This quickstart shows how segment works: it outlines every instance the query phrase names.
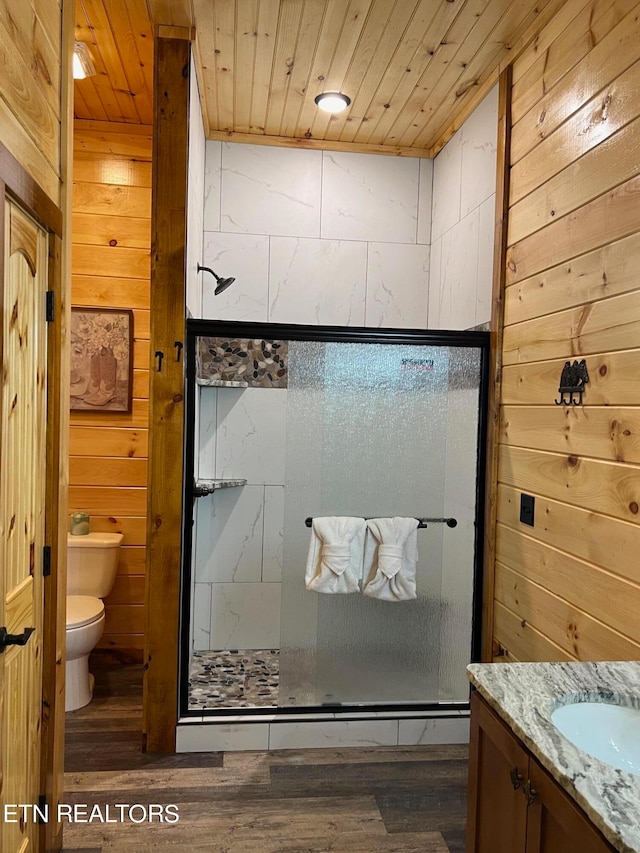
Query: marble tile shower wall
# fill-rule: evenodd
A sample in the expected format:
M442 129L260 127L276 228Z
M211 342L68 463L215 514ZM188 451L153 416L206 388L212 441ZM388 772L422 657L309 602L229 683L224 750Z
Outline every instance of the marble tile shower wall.
M193 647L197 650L218 649L277 649L280 643L280 589L284 508L285 423L286 388L243 388L200 387L200 400L198 477L210 479L247 479L247 485L218 491L197 501L195 562L194 569Z
M200 318L202 309L202 292L200 276L197 272L197 264L201 261L203 244L204 216L204 195L205 149L206 140L201 110L198 84L193 57L191 63L190 87L189 136L188 171L187 228L185 252L186 256L186 306L191 315Z
M204 263L221 275L237 277L233 286L216 298L208 275L202 279L202 309L204 318L329 325L427 327L432 171L431 160L305 150L207 141L204 216Z
M333 325L427 327L432 161L245 145L207 141L204 189L204 263L221 275L235 275L236 283L216 298L209 275L202 274L202 317L214 319ZM284 493L285 389L201 389L199 477L246 477L246 487L221 491L197 501L197 542L193 618L193 647L198 650L232 648L278 648Z
M490 322L493 261L493 244L495 205L498 91L495 87L436 157L434 163L431 244L431 270L429 290L429 327L433 329L464 329Z
M452 329L465 329L490 320L490 308L497 130L497 94L495 90L478 108L434 161L348 153L325 152L207 141L204 186L204 230L202 263L237 281L217 298L209 275L200 274L202 318L327 325ZM197 550L192 627L194 649L279 648L286 389L201 389L199 477L245 477L249 483L241 489L222 490L197 502Z

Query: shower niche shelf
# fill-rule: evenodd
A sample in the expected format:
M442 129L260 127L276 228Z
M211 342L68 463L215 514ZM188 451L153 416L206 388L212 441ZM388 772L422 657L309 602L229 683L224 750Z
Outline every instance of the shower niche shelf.
M235 381L218 379L202 378L197 378L196 381L197 385L204 387L236 388L245 388L249 387L248 382L244 381Z
M246 485L247 479L196 479L194 482L194 488L193 493L195 498L206 496L215 492L215 491L228 488L239 487Z

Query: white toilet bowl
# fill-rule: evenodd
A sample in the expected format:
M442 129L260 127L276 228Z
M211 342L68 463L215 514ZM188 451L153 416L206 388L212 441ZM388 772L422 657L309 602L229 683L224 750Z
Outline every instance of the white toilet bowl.
M76 710L88 704L92 698L94 680L88 671L89 656L101 638L105 628L105 609L102 599L111 593L116 577L120 544L123 538L121 533L96 533L78 536L68 535L67 542L68 571L67 576L66 655L66 690L65 707L66 711Z
M105 624L104 605L100 599L90 596L72 595L67 597L66 636L66 670L65 711L73 711L85 706L92 700L94 679L88 669L89 656L102 636Z

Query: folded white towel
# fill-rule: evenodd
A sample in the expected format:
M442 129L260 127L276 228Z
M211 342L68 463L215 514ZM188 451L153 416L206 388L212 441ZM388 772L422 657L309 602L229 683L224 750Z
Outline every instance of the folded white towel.
M364 568L365 585L363 591L365 595L387 601L402 601L416 598L416 566L418 558L417 541L418 520L414 518L393 517L395 518L376 518L367 520L367 533L365 545Z
M365 527L364 519L353 517L325 517L313 519L311 538L307 560L305 580L306 588L321 593L351 593L359 591L359 583L362 573Z

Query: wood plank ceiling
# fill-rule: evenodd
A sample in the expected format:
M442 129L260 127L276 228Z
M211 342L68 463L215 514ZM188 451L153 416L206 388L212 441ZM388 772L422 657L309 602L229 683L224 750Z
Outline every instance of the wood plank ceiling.
M156 25L196 28L196 57L205 121L209 137L422 156L434 154L496 77L498 69L518 42L533 36L562 4L562 0L178 0L77 0L77 39L88 42L99 75L76 83L76 117L123 122L151 123L152 30L148 6ZM343 114L331 116L316 109L314 96L326 90L345 92L353 102Z
M151 125L152 118L153 31L146 0L76 0L76 40L87 43L97 74L74 83L74 109L76 118L103 121L134 123Z
M557 0L224 0L193 0L204 104L210 134L250 134L256 137L294 138L364 149L380 146L394 153L421 154L435 145L460 110L491 77L521 35L545 13L549 14L561 5ZM316 108L313 97L324 91L342 91L352 99L350 108L332 117Z

